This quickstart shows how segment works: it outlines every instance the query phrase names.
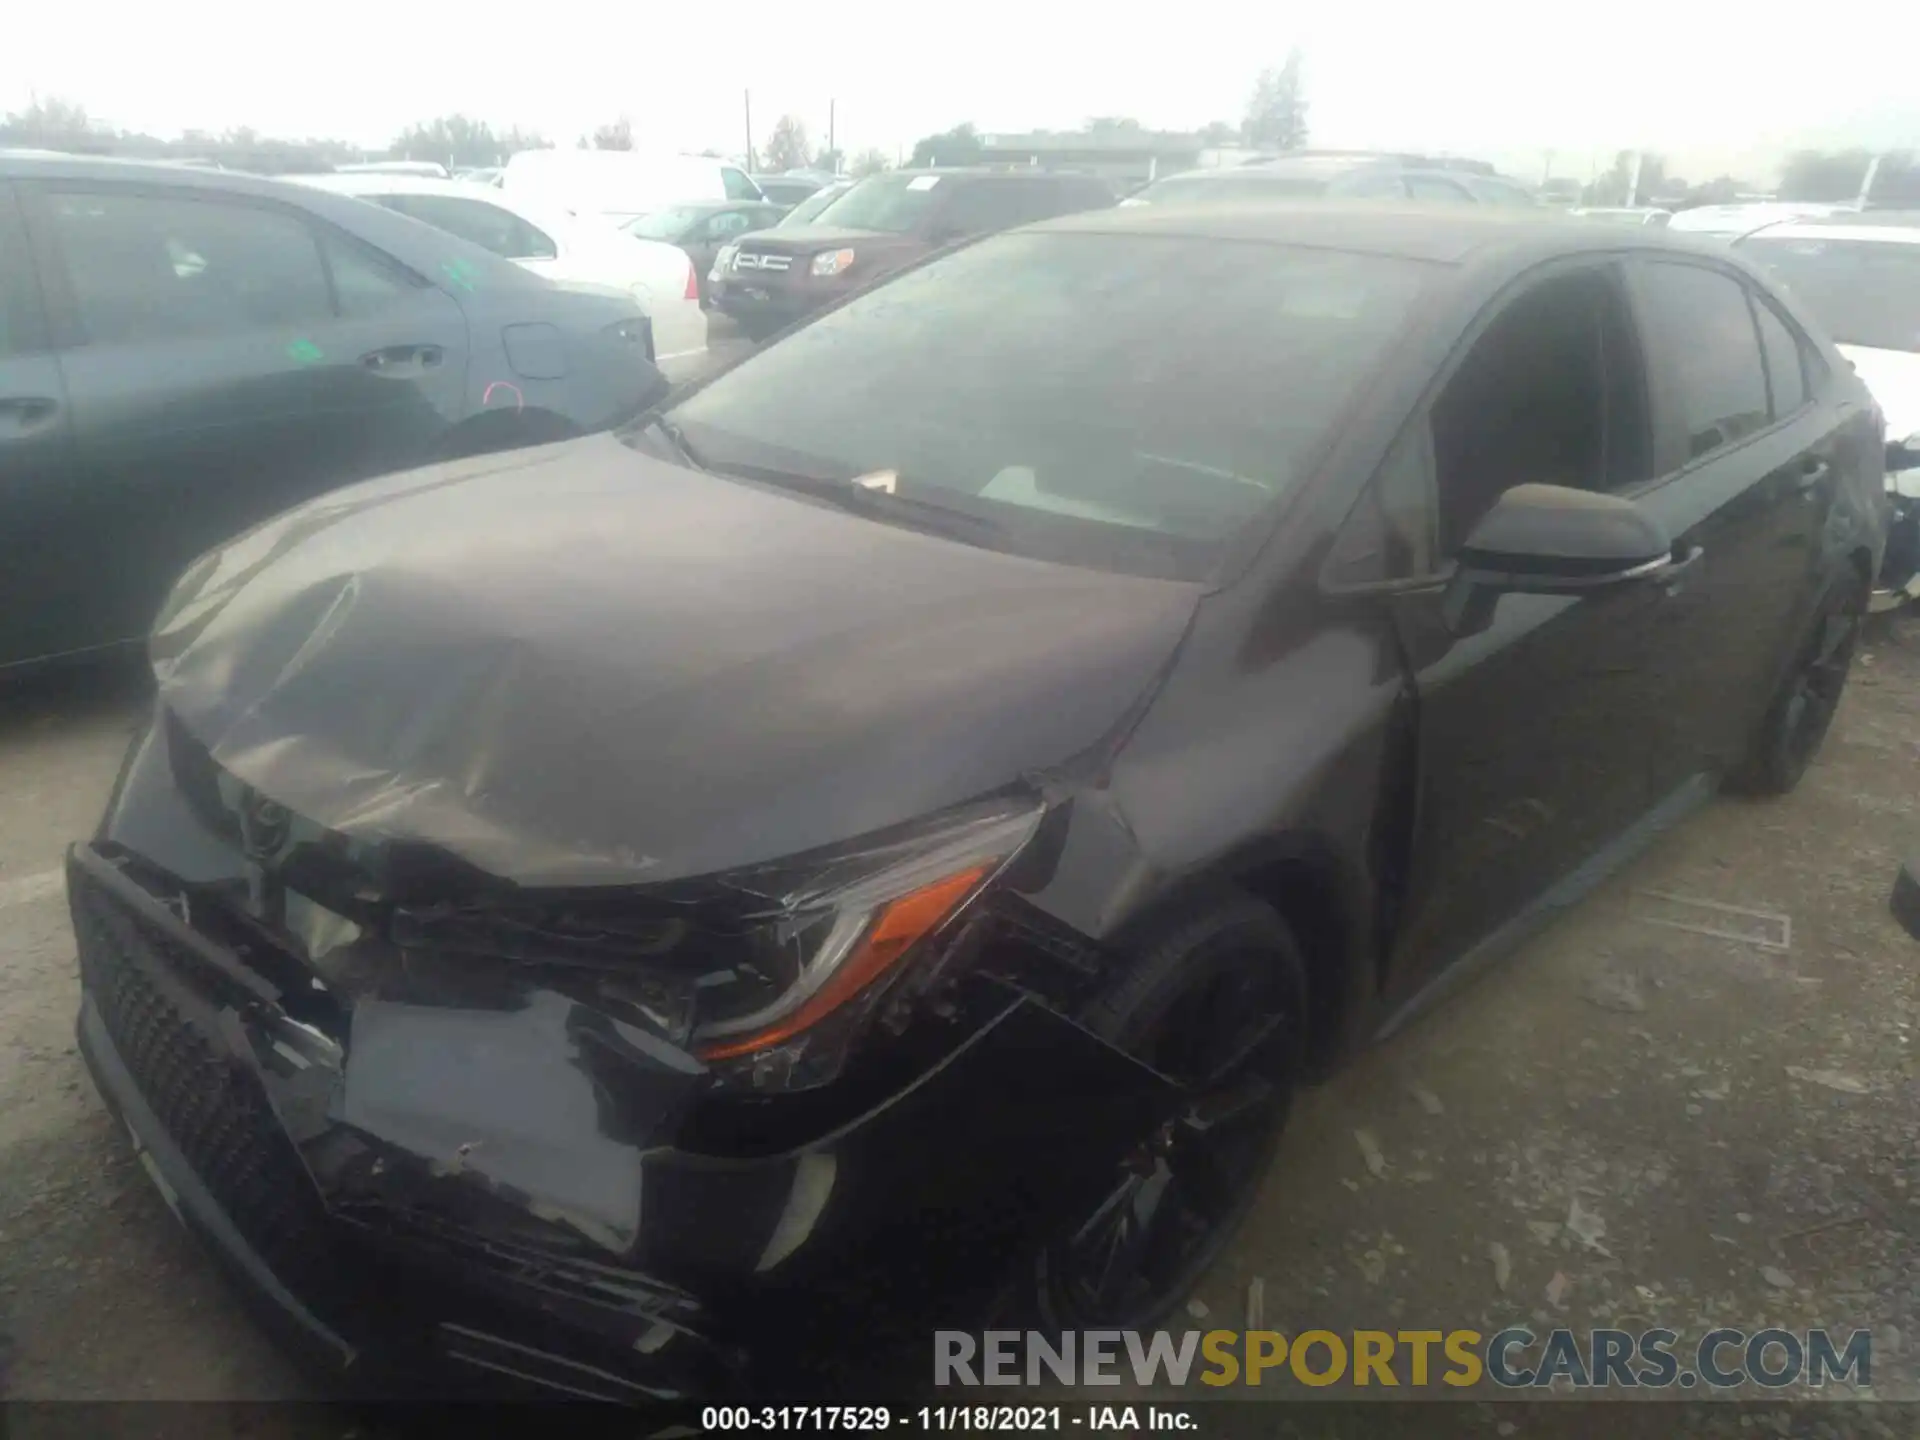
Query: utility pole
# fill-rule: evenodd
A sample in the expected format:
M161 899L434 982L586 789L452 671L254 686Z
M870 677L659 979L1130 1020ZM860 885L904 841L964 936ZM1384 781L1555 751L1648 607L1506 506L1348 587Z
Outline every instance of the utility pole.
M746 167L750 172L756 169L754 157L750 90L744 90L743 94L745 114Z
M828 153L832 160L834 174L839 172L839 160L835 136L835 101L830 98L829 107L829 132Z
M1874 153L1865 172L1855 203L1856 208L1863 210L1867 208L1868 201L1884 157L1884 153Z

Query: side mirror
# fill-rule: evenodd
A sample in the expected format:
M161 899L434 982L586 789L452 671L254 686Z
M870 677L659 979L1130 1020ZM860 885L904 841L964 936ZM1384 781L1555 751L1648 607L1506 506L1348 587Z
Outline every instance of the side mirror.
M1699 559L1699 550L1677 562L1671 537L1658 518L1630 499L1554 485L1526 484L1507 490L1476 525L1461 548L1445 599L1444 615L1455 634L1474 634L1490 623L1495 602L1502 593L1572 595L1631 581L1669 577Z
M1890 908L1896 920L1911 937L1920 940L1920 874L1915 873L1918 862L1910 859L1900 868L1892 893Z

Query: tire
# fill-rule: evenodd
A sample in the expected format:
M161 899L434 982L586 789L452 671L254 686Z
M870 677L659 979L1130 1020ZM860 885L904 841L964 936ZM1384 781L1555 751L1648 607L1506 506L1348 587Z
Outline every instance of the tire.
M1095 1212L1056 1237L1035 1260L1032 1309L1048 1329L1151 1329L1184 1299L1250 1210L1285 1123L1304 1047L1308 991L1304 958L1292 931L1270 906L1231 890L1197 902L1141 937L1134 960L1114 986L1079 1018L1091 1031L1173 1078L1193 1086L1174 1115L1115 1163L1115 1186ZM1139 1274L1119 1276L1113 1267L1137 1256Z
M1831 584L1823 594L1782 687L1769 706L1746 758L1728 780L1729 789L1752 795L1783 795L1797 787L1824 741L1845 687L1868 599L1868 587L1854 575Z

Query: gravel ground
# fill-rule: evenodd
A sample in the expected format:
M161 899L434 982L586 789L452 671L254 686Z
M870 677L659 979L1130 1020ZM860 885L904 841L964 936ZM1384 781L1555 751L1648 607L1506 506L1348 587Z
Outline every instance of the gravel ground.
M1920 841L1913 799L1920 787L1920 619L1876 629L1825 753L1797 794L1778 802L1717 801L1464 995L1304 1098L1257 1211L1189 1306L1195 1328L1241 1327L1254 1289L1267 1326L1283 1330L1663 1325L1693 1336L1713 1326L1874 1327L1874 1391L1883 1398L1920 1399L1920 987L1920 950L1887 917L1886 896L1900 856ZM142 703L137 674L76 675L0 694L0 1299L0 1367L12 1398L266 1398L305 1395L303 1383L254 1329L154 1193L85 1078L71 1041L77 991L64 904L51 874L66 841L90 829ZM1662 926L1682 914L1653 890L1790 918L1784 951Z

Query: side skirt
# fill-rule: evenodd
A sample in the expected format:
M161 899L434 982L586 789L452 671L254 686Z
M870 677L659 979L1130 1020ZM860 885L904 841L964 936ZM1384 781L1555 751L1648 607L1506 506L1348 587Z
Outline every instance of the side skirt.
M1517 914L1461 953L1389 1016L1374 1034L1375 1041L1391 1036L1483 972L1566 909L1592 892L1599 884L1713 797L1719 787L1714 777L1698 773L1681 784L1590 857L1553 884Z

